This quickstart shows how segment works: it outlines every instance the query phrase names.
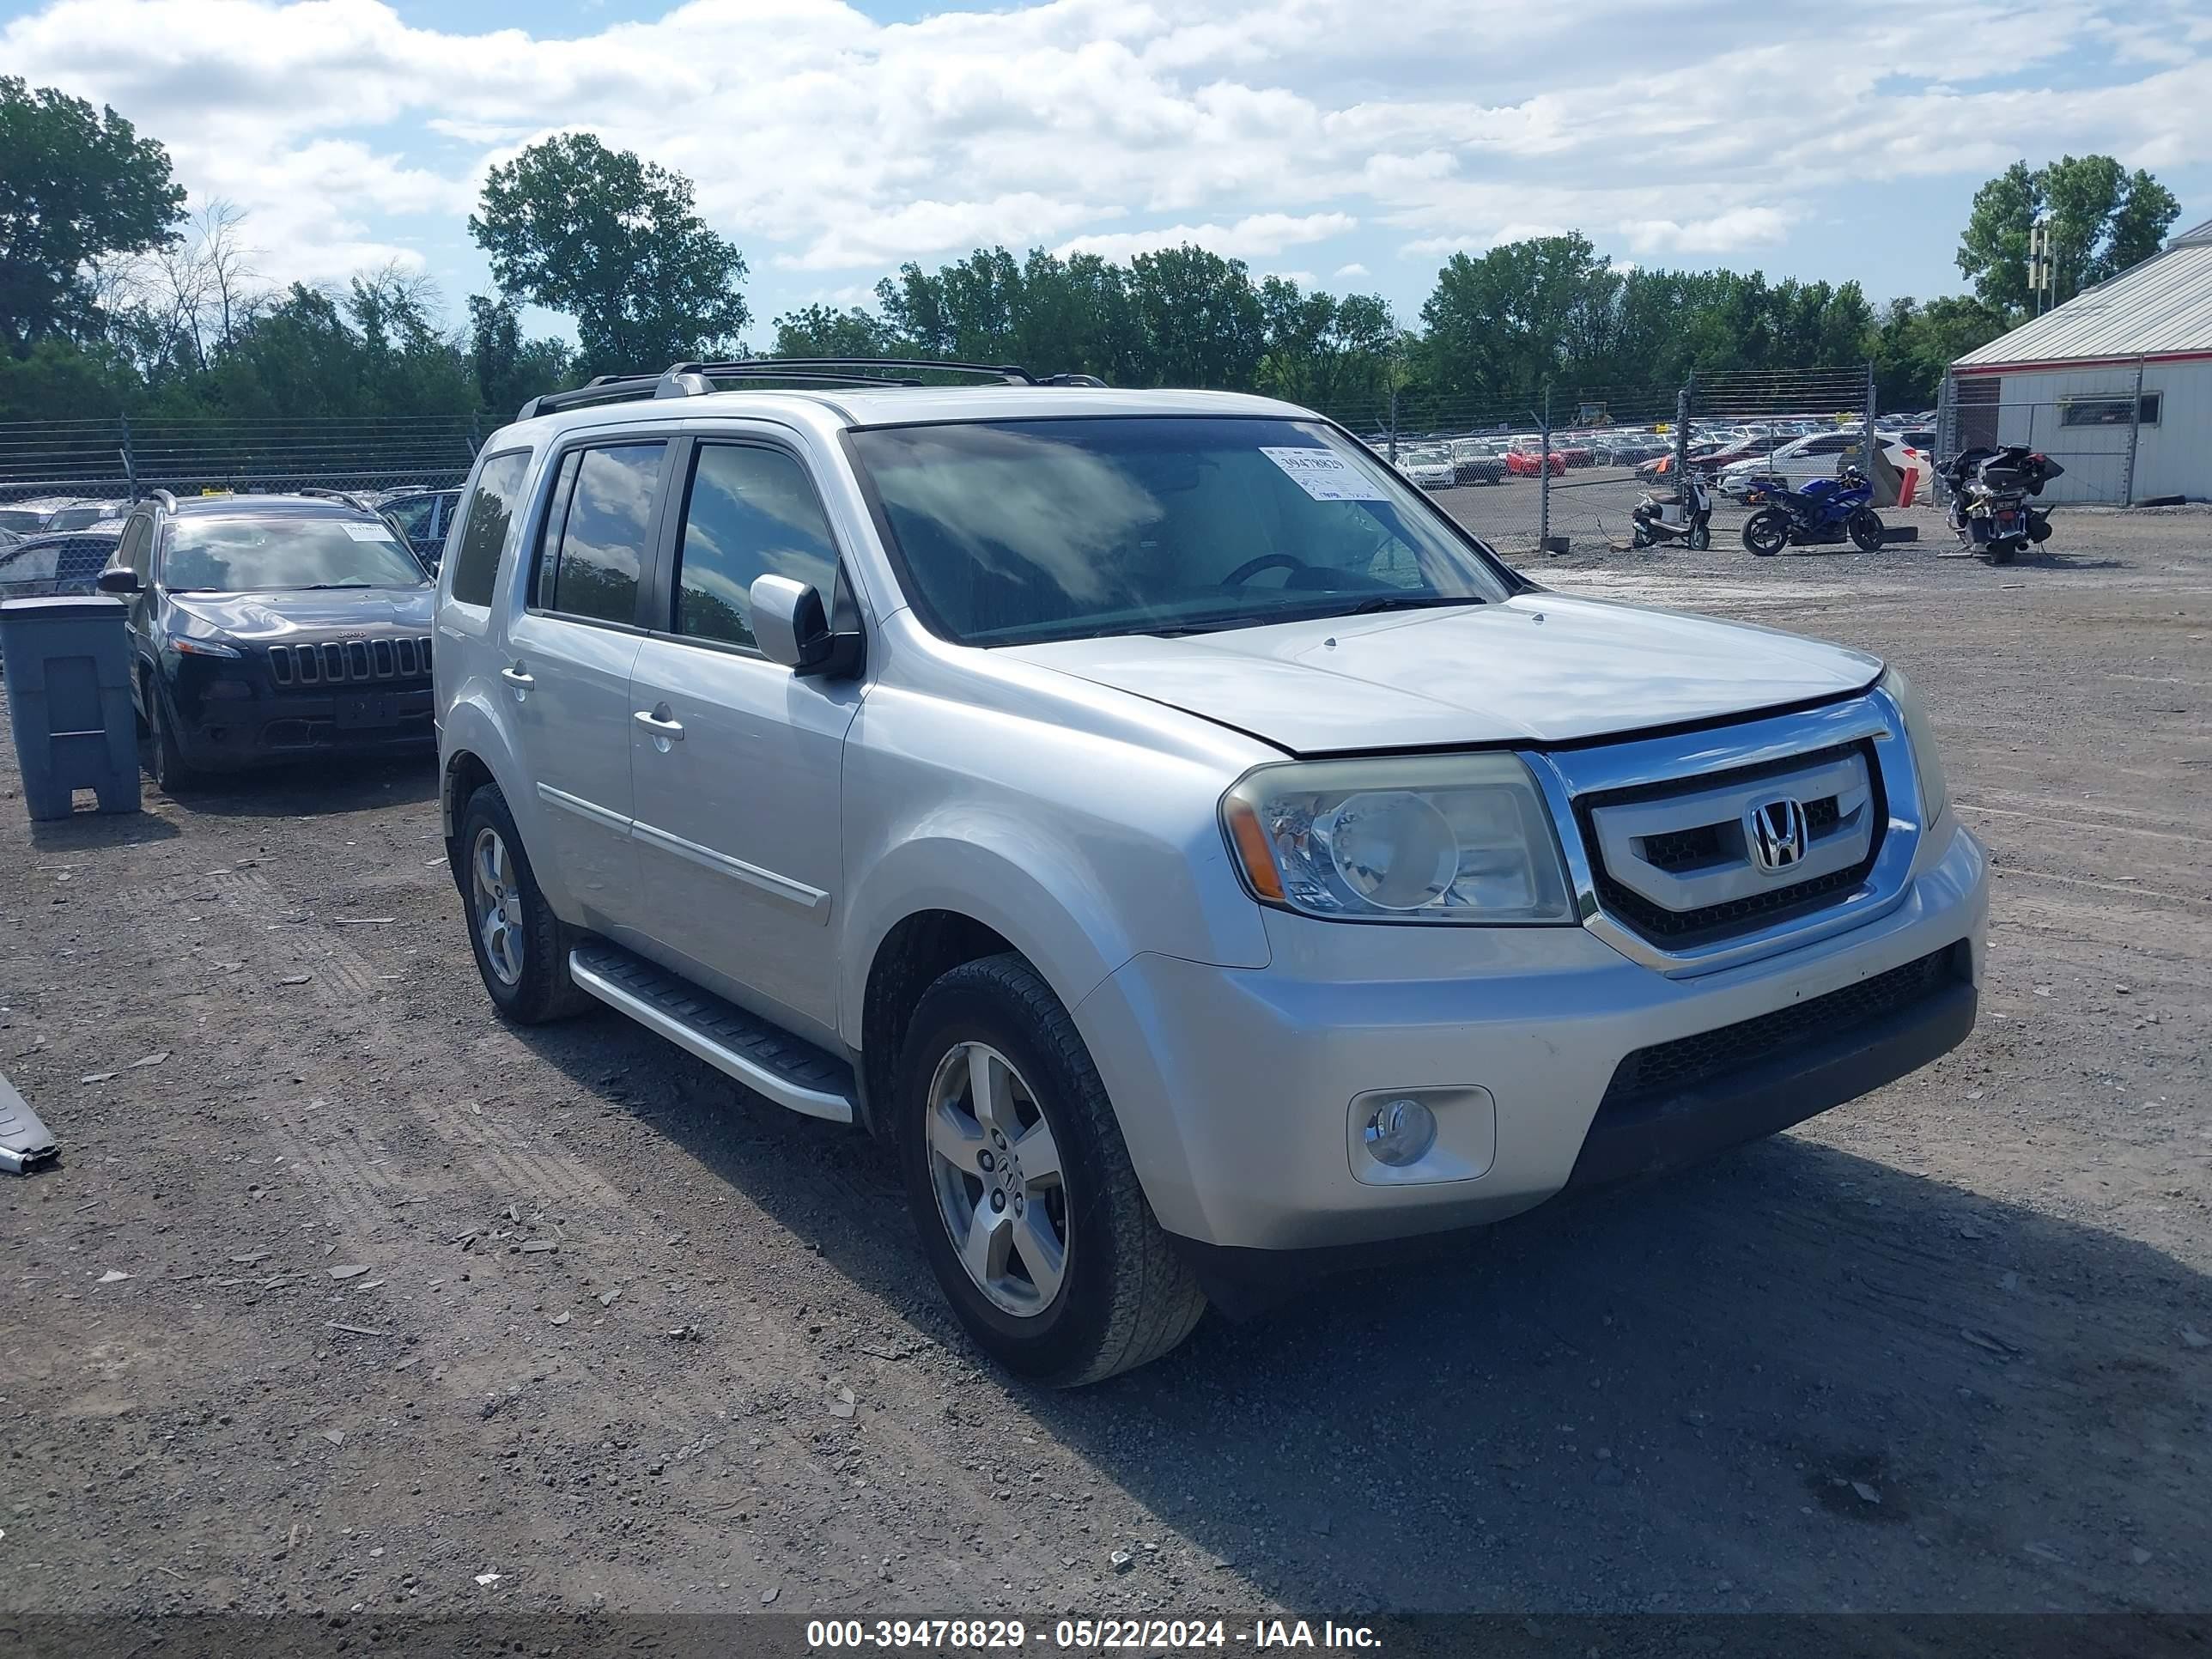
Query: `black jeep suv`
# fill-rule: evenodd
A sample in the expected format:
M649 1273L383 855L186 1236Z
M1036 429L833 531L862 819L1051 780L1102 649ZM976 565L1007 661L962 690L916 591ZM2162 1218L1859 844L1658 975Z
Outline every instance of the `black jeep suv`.
M131 511L113 560L97 581L101 591L130 598L135 702L150 735L155 781L173 793L198 771L233 769L327 751L378 751L434 743L431 694L432 580L386 519L352 497L332 495L176 496L159 490Z

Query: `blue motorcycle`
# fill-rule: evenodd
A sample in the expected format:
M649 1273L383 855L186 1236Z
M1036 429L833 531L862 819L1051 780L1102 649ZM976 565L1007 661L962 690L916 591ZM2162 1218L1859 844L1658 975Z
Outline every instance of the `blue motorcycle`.
M1755 556L1770 556L1790 546L1836 544L1847 539L1862 551L1873 552L1881 547L1885 526L1871 507L1872 484L1854 467L1837 479L1813 479L1793 491L1779 478L1756 481L1745 493L1745 500L1757 507L1741 530L1744 545Z

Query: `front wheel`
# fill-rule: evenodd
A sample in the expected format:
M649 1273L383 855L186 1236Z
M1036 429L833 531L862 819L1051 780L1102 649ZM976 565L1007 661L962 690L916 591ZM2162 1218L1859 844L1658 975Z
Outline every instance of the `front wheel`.
M572 1016L592 1004L568 975L570 931L552 911L541 891L502 793L495 784L485 784L470 796L460 826L456 869L475 959L487 992L502 1016L520 1024L536 1024Z
M1789 521L1784 515L1771 508L1755 514L1745 523L1741 534L1744 546L1757 556L1772 556L1787 545L1790 531Z
M1638 520L1633 526L1632 535L1632 544L1635 549L1649 548L1653 543L1653 537L1647 525Z
M1052 1386L1091 1383L1164 1355L1189 1334L1206 1301L1188 1267L1173 1251L1142 1193L1103 1084L1066 1010L1027 960L1009 953L966 963L941 976L921 998L900 1054L893 1103L896 1153L925 1252L956 1315L975 1340L1006 1369Z
M1702 551L1709 550L1711 544L1710 524L1705 519L1700 519L1692 525L1686 539L1688 547L1692 550Z
M1862 507L1854 512L1847 521L1846 527L1851 541L1863 552L1875 552L1882 546L1884 526L1880 518L1872 509Z
M175 717L160 684L158 675L150 674L145 678L143 692L154 782L172 799L188 791L197 780L197 775L184 754Z

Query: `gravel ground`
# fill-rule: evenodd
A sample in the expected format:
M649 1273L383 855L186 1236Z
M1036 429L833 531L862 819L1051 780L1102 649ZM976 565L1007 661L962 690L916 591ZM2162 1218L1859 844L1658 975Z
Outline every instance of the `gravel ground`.
M1881 652L1910 670L1933 703L1960 811L1996 855L1991 975L1976 1036L1923 1074L1668 1183L1535 1212L1431 1267L1340 1282L1242 1326L1214 1317L1170 1360L1075 1395L1031 1395L976 1364L927 1281L886 1158L848 1132L780 1114L612 1014L525 1032L494 1019L477 982L440 849L430 765L298 770L33 830L0 775L0 1065L58 1132L65 1164L5 1185L0 1612L152 1613L179 1610L988 1612L2203 1609L2212 1599L2209 1037L2212 1034L2210 515L2064 513L2045 551L2008 571L1919 547L1752 560L1726 514L1711 553L1610 554L1588 536L1534 572L1558 586L1802 628ZM1485 491L1452 491L1444 504L1480 523Z

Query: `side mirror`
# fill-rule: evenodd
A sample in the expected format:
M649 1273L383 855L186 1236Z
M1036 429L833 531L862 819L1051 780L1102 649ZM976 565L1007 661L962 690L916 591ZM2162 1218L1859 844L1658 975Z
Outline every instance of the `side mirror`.
M856 632L842 634L832 631L822 595L815 587L785 576L763 575L756 579L749 592L755 638L765 656L803 676L851 673L858 668L861 635Z
M139 592L141 586L135 570L127 566L111 566L101 570L97 575L95 584L99 592L113 595L131 595Z

